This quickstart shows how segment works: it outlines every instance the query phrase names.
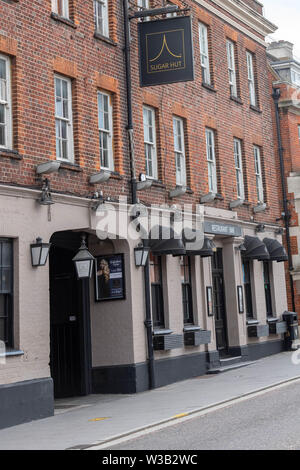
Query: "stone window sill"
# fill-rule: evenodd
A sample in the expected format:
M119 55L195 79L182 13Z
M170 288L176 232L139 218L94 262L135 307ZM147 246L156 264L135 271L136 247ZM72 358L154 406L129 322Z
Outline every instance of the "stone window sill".
M255 106L251 105L250 104L250 109L257 113L261 114L262 112L263 111L259 108Z
M259 323L259 321L255 319L247 319L246 324L249 325L258 325Z
M166 185L160 180L153 180L152 186L155 187L163 189L167 188L166 187Z
M0 149L0 157L9 158L18 160L22 160L23 158L18 152L13 150L7 149Z
M202 87L203 87L209 91L214 92L216 93L217 91L213 85L208 84L204 82L202 82Z
M102 41L108 44L116 47L117 45L117 43L110 38L103 35L95 31L94 34L94 38Z
M168 335L173 333L173 330L169 329L162 328L158 328L153 330L153 334L154 336L163 335Z
M53 12L51 14L51 18L55 20L56 21L60 22L69 26L75 29L77 29L77 27L75 23L71 20L67 18L62 17L57 14Z
M3 357L7 357L20 356L24 355L24 351L20 350L11 349L7 349L4 353L0 353L0 358Z
M202 328L196 325L185 325L183 329L184 332L196 331L200 331L201 329Z
M238 97L231 95L230 98L231 100L238 104L242 105L243 103L243 101Z
M79 165L71 163L63 162L61 162L60 167L59 169L68 170L77 172L81 172L83 171L81 167Z
M123 178L123 177L119 172L115 171L111 171L110 173L110 177L111 179L122 180Z
M269 323L278 322L278 318L274 316L269 316L271 317L267 317L267 323Z

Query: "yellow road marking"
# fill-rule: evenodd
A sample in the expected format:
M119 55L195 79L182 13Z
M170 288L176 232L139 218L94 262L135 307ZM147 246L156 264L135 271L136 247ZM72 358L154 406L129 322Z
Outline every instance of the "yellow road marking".
M186 413L180 413L182 414L178 414L174 416L172 417L174 418L179 418L189 415Z
M108 417L101 417L99 418L95 418L88 420L91 422L102 421L108 419Z

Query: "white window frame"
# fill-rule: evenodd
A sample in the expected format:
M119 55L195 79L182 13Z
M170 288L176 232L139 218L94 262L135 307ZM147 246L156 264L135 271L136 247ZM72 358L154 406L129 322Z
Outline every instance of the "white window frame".
M137 0L137 6L140 11L151 9L150 8L149 0ZM143 17L145 18L140 18L139 21L149 21L150 19L150 17Z
M144 137L144 145L146 176L150 179L157 179L157 157L156 134L156 128L155 109L151 107L147 106L143 106L143 115ZM152 168L152 175L149 169L149 161L150 163L149 154L149 150L150 152ZM149 112L151 117L151 121L150 123L149 116Z
M61 2L61 12L59 12L59 0L52 0L52 11L58 15L64 18L69 19L69 0L60 0Z
M258 203L264 204L264 197L263 178L262 174L261 157L261 150L259 146L255 145L253 146L254 156L255 171L256 179L257 197Z
M114 171L114 163L113 140L113 115L112 94L101 90L99 90L97 94L98 110L98 124L99 138L100 160L100 168L110 171ZM101 97L107 98L107 112L103 109L103 123L105 123L105 112L107 115L107 121L108 127L101 126L100 119L100 101L99 101ZM102 148L101 142L103 141L103 135L106 134L107 138L107 152L108 152L107 156L108 164L106 165L103 163Z
M256 94L255 83L254 71L253 58L253 54L248 51L246 51L247 68L248 80L250 103L252 106L256 106L257 104Z
M106 37L109 37L109 17L108 4L108 0L94 0L94 11L95 29L96 33ZM100 14L100 9L102 12L102 17Z
M167 18L177 17L178 15L176 11L175 11L171 13L167 13L166 15L166 19ZM167 7L172 6L176 6L170 2L165 5Z
M216 195L218 191L217 184L217 170L216 165L215 142L215 133L213 129L205 128L206 144L206 149L208 169L208 174L209 192L211 192Z
M54 78L55 102L55 112L56 134L56 156L57 160L70 162L73 163L74 161L74 152L73 129L72 102L72 84L71 79L59 75L55 75ZM61 116L57 113L56 98L56 80L67 83L67 116ZM66 139L67 145L67 156L68 157L64 158L57 153L58 139L59 141L59 146L61 155L62 153L62 138L57 133L57 124L62 122L66 122Z
M236 179L237 195L238 199L243 200L244 200L245 196L244 187L243 168L242 157L242 143L240 139L234 138L234 153L235 169Z
M0 148L12 149L12 105L11 82L11 64L10 59L6 56L0 54L0 60L3 60L5 63L5 72L6 78L0 81L0 105L4 106L4 127L4 139L5 141L3 145L0 144Z
M211 85L210 63L209 58L208 31L208 27L204 24L200 22L199 23L199 39L200 55L200 59L202 74L202 79L203 83L210 85Z
M239 96L237 94L237 79L236 74L235 53L235 45L232 41L227 39L226 43L227 55L228 70L229 82L230 92L231 96L235 97Z
M181 186L186 186L186 163L185 152L184 129L184 123L183 119L177 116L173 116L173 124L174 146L175 165L176 171L176 185Z

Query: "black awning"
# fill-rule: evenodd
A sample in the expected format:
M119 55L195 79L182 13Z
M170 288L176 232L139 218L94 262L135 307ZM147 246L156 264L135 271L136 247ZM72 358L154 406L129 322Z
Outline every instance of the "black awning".
M247 259L255 259L260 261L269 260L270 256L266 246L263 241L261 241L258 237L248 236L246 234L245 238L244 243L246 249L243 253L243 257Z
M148 240L145 240L145 245L150 247L151 252L155 255L168 255L179 256L185 254L185 249L182 238L176 234L172 228L161 226L156 226L151 229Z
M267 238L266 238L262 241L264 242L266 246L270 256L270 260L280 262L288 261L288 256L284 247L280 242L275 239Z
M202 257L212 257L214 254L216 250L216 248L214 242L207 237L204 237L204 243L202 249L196 254L198 254Z

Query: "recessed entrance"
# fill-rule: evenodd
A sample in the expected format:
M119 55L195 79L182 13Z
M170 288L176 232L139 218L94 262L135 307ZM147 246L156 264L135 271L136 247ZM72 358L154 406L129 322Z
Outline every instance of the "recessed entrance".
M215 320L216 338L217 348L221 356L226 355L228 351L227 328L226 316L225 297L224 287L223 264L223 254L221 248L217 248L217 250L214 254L212 258L212 268L213 290L214 302L215 316Z
M50 365L54 386L54 398L72 397L91 393L91 374L90 329L89 281L77 281L75 270L72 260L80 245L80 235L72 232L61 232L53 235L51 240L52 244L49 257L50 267Z

